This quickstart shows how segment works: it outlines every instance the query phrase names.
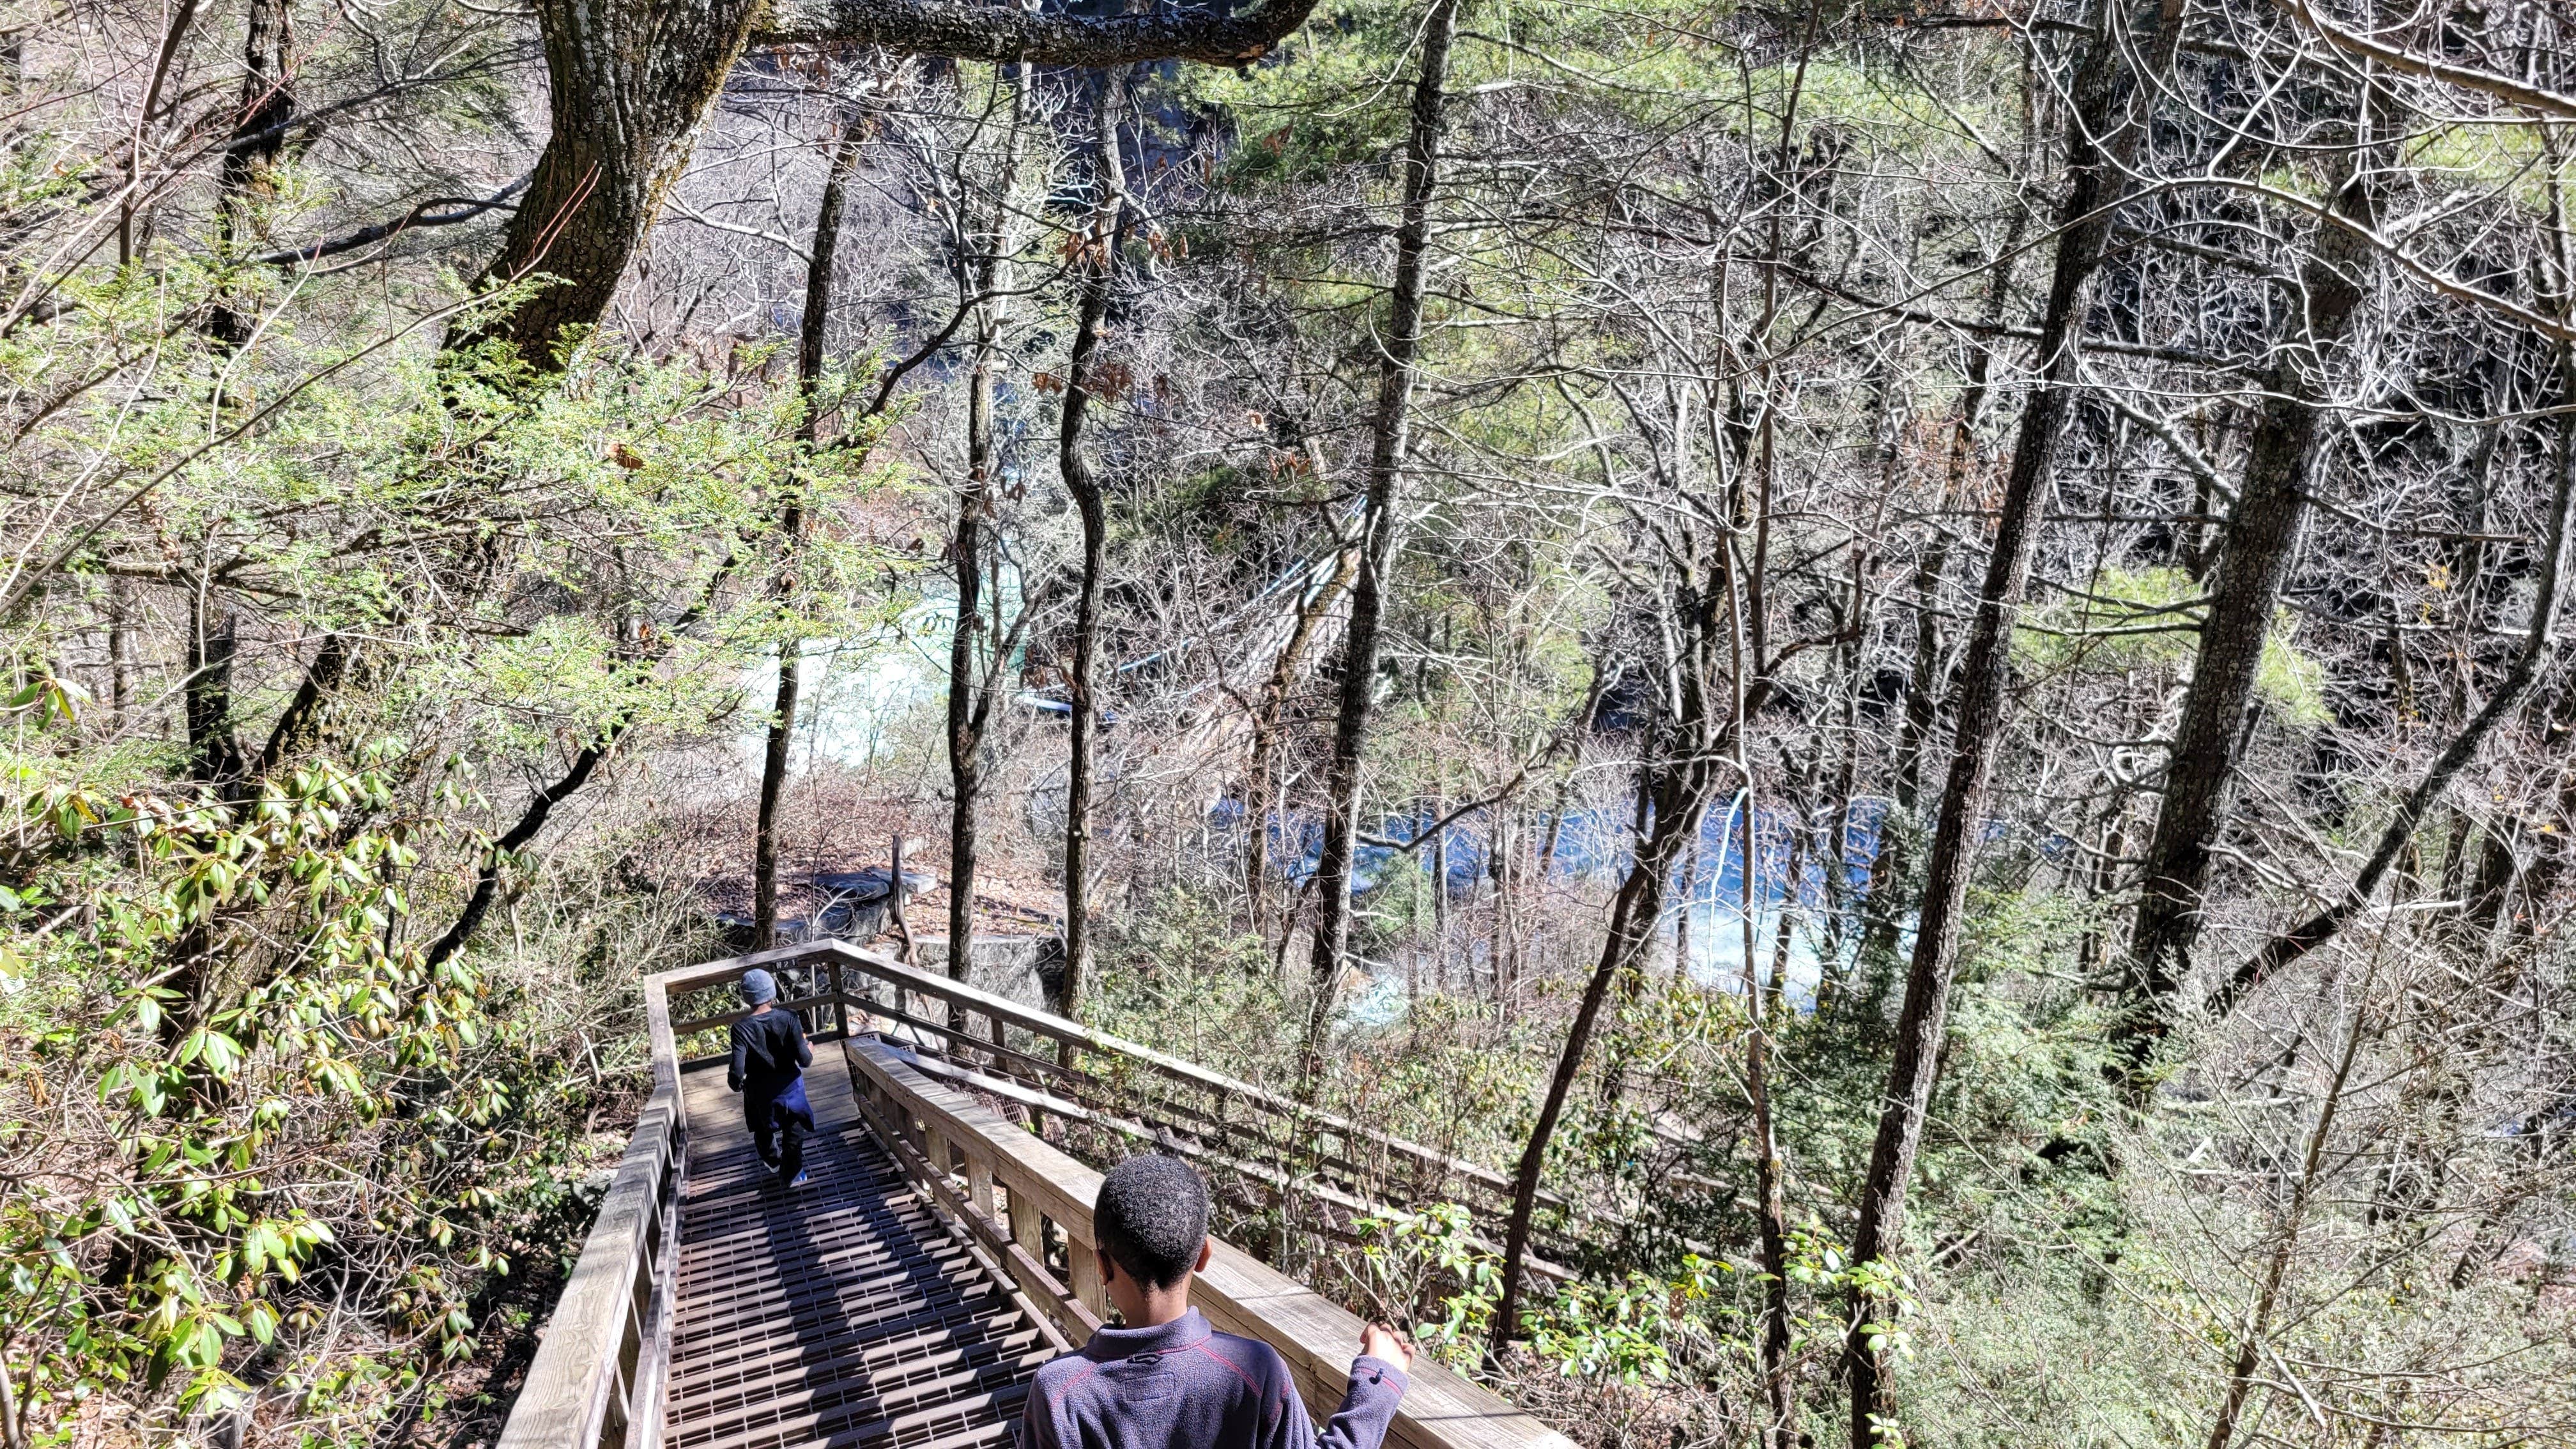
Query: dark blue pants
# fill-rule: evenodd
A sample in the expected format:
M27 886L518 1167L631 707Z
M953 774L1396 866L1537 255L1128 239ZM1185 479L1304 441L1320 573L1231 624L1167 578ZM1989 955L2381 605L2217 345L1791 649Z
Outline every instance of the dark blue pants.
M743 1094L746 1123L762 1161L777 1170L781 1182L792 1182L803 1170L804 1139L813 1129L813 1121L800 1076L775 1084L747 1084Z

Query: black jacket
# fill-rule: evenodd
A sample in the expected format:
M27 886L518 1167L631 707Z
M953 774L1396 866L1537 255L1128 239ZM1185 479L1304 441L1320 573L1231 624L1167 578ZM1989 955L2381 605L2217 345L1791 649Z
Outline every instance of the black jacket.
M749 1087L765 1093L773 1092L801 1075L802 1068L812 1063L812 1052L793 1013L775 1008L734 1023L730 1032L731 1056L728 1073L728 1088L740 1092Z

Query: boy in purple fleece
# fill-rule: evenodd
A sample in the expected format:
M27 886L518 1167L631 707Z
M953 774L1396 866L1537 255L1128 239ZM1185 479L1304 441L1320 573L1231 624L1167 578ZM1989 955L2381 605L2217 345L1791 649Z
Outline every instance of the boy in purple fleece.
M1319 1442L1285 1360L1266 1343L1215 1331L1188 1302L1192 1277L1210 1260L1207 1189L1194 1168L1175 1157L1152 1155L1128 1159L1105 1177L1094 1209L1100 1273L1127 1327L1100 1329L1082 1349L1043 1365L1029 1388L1018 1449L1313 1449ZM1365 1331L1341 1406L1320 1437L1323 1449L1378 1449L1405 1388L1413 1350L1392 1330L1372 1324Z

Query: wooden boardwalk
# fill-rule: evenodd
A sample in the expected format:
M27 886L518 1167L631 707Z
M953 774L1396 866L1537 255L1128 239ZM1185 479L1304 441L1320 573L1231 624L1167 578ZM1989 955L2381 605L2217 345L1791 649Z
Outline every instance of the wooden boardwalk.
M1097 1271L1093 1210L1101 1174L1035 1130L1060 1122L1104 1124L1132 1141L1168 1141L1222 1167L1240 1153L1340 1174L1297 1195L1372 1212L1380 1186L1422 1191L1508 1180L1005 998L837 941L822 941L660 973L643 982L653 1086L495 1449L1000 1449L1010 1443L1034 1372L1059 1346L1084 1342L1110 1309ZM688 1066L682 1043L704 1049L736 1018L730 990L753 965L776 969L810 1023L859 1034L819 1044L805 1083L820 1129L807 1148L808 1186L785 1190L758 1160L719 1062ZM1222 1241L1192 1296L1216 1328L1262 1340L1281 1354L1310 1408L1338 1400L1363 1329L1357 1317ZM1532 1416L1427 1360L1419 1362L1387 1438L1390 1449L1576 1449ZM718 1015L674 1017L674 1002L704 1006L722 989ZM1079 1072L1064 1062L1075 1051L1095 1065Z
M670 1449L789 1449L873 1445L920 1449L1009 1444L1028 1380L1052 1352L1035 1326L916 1192L859 1116L838 1045L822 1048L805 1080L819 1130L806 1146L807 1187L784 1192L754 1152L737 1097L725 1089L722 1070L692 1070L681 1077L690 1130L686 1182L679 1209L679 1248L662 1441Z

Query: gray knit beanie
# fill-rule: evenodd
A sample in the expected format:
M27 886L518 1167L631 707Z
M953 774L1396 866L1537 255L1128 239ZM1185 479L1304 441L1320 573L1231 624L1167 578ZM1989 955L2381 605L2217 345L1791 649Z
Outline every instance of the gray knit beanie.
M778 994L775 980L768 971L753 967L744 973L739 984L739 991L746 1004L755 1006L775 1000Z

